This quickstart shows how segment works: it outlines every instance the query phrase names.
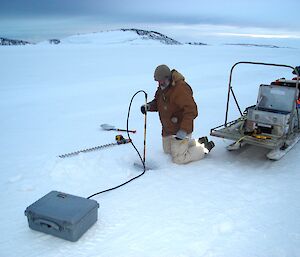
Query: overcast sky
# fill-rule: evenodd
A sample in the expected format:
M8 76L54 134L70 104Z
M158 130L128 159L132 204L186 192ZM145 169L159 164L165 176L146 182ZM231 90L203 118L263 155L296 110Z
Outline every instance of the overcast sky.
M172 0L153 0L149 1L137 0L0 0L0 36L13 36L17 37L29 35L34 38L64 33L68 34L126 27L134 27L161 30L160 32L170 31L173 35L177 31L179 37L186 31L196 33L247 34L256 34L300 37L299 12L300 0L204 0Z

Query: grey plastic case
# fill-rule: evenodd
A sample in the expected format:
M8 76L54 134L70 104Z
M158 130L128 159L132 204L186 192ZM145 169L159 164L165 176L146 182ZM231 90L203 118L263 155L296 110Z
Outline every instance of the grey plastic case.
M98 220L98 211L99 205L97 201L60 192L56 191L52 191L47 194L26 208L25 213L27 217L29 226L32 229L65 239L71 241L76 241Z

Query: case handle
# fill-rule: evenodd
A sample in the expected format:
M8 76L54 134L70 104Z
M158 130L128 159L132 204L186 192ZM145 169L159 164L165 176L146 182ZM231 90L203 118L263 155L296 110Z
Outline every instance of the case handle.
M52 228L58 231L60 230L60 226L54 222L43 219L38 219L34 220L34 223L42 226L47 226L48 228Z

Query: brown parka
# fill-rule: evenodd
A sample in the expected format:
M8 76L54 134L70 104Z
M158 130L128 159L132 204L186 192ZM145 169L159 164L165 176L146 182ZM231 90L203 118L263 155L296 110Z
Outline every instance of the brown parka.
M183 130L189 134L193 132L193 120L197 117L198 113L197 106L194 100L193 96L193 92L191 88L185 81L184 76L177 71L172 69L171 74L171 80L170 85L166 89L162 90L159 86L155 94L154 100L149 103L148 111L158 111L160 119L162 126L162 136L175 135L180 129Z

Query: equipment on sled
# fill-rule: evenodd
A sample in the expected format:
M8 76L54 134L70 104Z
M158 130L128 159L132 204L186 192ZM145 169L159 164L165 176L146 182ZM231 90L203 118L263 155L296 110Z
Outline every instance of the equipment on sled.
M230 73L225 120L224 124L211 129L210 135L236 141L227 147L228 150L235 150L240 148L247 144L253 145L270 149L267 158L273 160L278 160L284 156L300 139L300 133L299 110L297 105L297 101L299 97L299 73L296 80L292 80L280 79L268 85L264 84L260 85L256 104L252 106L247 107L243 113L242 113L233 89L231 85L233 69L240 64L248 64L283 67L294 70L294 67L286 65L254 62L238 62L232 66ZM230 95L232 95L241 116L238 119L228 122L228 116Z

